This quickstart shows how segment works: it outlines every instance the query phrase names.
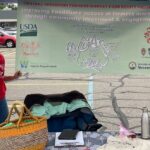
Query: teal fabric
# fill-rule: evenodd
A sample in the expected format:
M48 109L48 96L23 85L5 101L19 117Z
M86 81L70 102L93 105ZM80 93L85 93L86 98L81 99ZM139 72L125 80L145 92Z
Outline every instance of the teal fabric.
M71 112L79 108L87 107L90 108L90 105L86 102L82 100L78 99L71 102L71 103L67 105L67 109L70 113Z
M70 103L63 102L58 104L60 105L54 105L49 102L45 101L43 106L41 105L33 105L31 109L32 114L35 116L45 116L49 119L51 116L55 115L59 115L64 114L68 111L69 112L71 112L79 108L87 107L90 108L90 105L86 102L84 102L84 101L80 99L77 99L73 101Z
M33 105L33 107L31 109L31 113L35 116L46 116L46 110L44 106L38 105Z

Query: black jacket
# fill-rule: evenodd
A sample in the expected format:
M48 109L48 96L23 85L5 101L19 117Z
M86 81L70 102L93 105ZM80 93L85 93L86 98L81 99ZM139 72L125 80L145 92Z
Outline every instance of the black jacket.
M76 99L81 99L85 101L86 101L86 100L85 96L81 93L77 91L72 91L68 92L59 94L51 94L47 95L41 94L30 94L25 97L24 103L29 110L32 106L32 105L37 104L43 105L46 99L49 102L65 102L69 103Z

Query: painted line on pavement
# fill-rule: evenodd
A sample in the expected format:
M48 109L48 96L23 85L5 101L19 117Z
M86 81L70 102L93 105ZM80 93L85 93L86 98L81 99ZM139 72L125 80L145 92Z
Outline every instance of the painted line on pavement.
M16 53L15 50L14 52L6 53L8 54L3 54L4 56L5 57L10 55Z
M6 68L8 66L15 66L15 64L6 64Z
M93 94L94 90L93 87L94 89L93 82L93 76L92 74L89 78L90 81L88 83L88 102L91 107L93 107Z
M15 84L11 83L6 83L6 85L11 86L35 86L39 85L37 86L44 85L49 85L47 86L56 85L86 85L89 83L57 83L43 84L24 84L18 83L20 84L14 83Z

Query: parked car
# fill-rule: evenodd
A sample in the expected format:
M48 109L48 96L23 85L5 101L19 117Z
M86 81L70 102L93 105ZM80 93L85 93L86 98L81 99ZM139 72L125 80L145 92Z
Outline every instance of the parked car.
M17 32L17 28L15 27L6 27L2 29L4 30L4 31L11 35L15 35L16 37Z
M0 30L4 30L4 28L0 27Z
M16 45L16 36L10 35L6 32L1 30L0 30L0 45L3 45L9 48L15 47Z
M9 35L13 35L16 36L17 35L17 31L12 31L14 30L10 31L12 30L5 30L5 33L6 31Z

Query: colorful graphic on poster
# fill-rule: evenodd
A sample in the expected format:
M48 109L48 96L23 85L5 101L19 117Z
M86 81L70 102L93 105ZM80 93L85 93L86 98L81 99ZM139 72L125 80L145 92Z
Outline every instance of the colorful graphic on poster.
M18 69L24 72L39 72L62 73L89 73L112 74L150 74L150 25L150 1L136 0L116 0L112 1L108 0L104 1L102 0L84 0L80 1L70 0L63 1L59 0L19 0L18 15L17 47L17 57L16 65Z

